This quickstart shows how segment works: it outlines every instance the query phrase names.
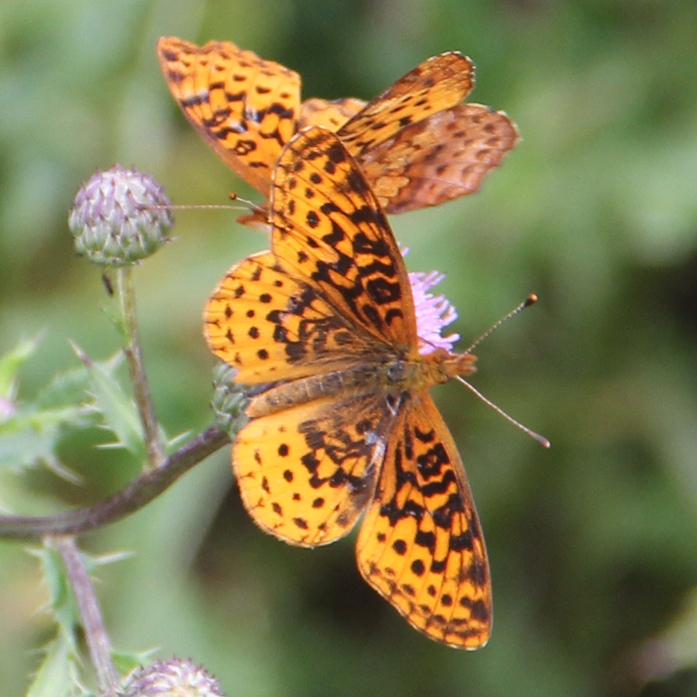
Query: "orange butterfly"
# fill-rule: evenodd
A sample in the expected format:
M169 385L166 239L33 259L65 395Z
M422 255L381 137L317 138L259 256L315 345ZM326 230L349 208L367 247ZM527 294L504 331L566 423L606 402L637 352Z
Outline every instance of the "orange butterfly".
M271 174L283 147L298 130L318 124L337 132L353 157L357 160L385 212L396 213L439 204L477 190L483 178L518 143L518 130L505 113L477 104L460 104L474 87L474 63L458 52L449 52L427 59L369 103L349 98L332 102L313 98L301 103L299 74L228 42L212 41L201 47L174 37L162 37L156 45L161 66L170 89L188 119L228 166L265 196L270 192Z
M365 175L336 133L313 126L292 138L281 154L273 175L270 193L271 251L254 255L233 266L215 290L205 310L205 331L210 350L236 369L235 382L268 387L251 399L245 413L250 420L239 432L233 446L233 466L246 509L261 528L287 542L308 547L330 543L348 534L365 511L357 543L357 563L364 578L419 630L436 641L471 650L487 643L492 621L491 589L486 550L475 507L456 445L428 392L431 386L474 371L475 356L426 345L418 335L416 309L405 264L386 219Z

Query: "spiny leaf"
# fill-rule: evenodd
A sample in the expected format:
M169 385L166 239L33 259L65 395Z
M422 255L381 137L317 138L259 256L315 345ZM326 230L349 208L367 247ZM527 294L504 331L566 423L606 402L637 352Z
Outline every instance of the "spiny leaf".
M57 550L48 543L34 552L41 562L44 577L49 593L49 600L50 608L59 628L59 635L64 637L67 642L75 649L76 645L75 629L80 623L79 611L65 567Z
M76 663L77 659L72 646L63 636L59 635L44 648L44 658L36 673L27 693L27 697L77 697L84 691L78 686Z
M74 344L74 349L81 360L88 370L90 378L90 386L95 398L95 405L104 417L107 426L117 437L117 441L113 446L125 448L141 460L145 459L147 455L147 450L144 440L142 427L136 406L132 400L126 395L113 374L113 365L107 362L94 361L87 356Z
M28 340L21 340L14 348L0 356L0 397L11 399L13 396L16 374L21 365L27 361L35 351L39 343L39 339L30 339Z

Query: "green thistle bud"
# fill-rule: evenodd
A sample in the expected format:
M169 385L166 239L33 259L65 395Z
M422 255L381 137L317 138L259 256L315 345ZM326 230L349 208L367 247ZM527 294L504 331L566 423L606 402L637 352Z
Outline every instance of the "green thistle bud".
M169 239L165 234L173 225L173 217L170 210L153 208L153 206L172 206L161 187L151 176L116 165L106 172L97 171L79 190L69 215L69 226L74 237L77 254L85 255L94 263L101 265L124 266L145 258L152 254Z
M139 668L129 674L118 694L124 697L224 697L219 684L205 669L195 665L192 661L173 658L168 661L157 661L149 666Z
M233 380L236 369L221 361L213 368L213 378L214 392L212 400L212 406L216 415L216 419L221 428L227 431L233 441L239 430L245 425L247 420L243 413L248 403L247 390Z

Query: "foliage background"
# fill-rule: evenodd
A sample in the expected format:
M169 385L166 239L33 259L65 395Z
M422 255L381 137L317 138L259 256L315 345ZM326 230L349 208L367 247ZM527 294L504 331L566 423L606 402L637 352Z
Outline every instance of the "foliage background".
M20 337L42 335L40 352L23 371L20 398L28 399L57 372L76 365L68 337L97 359L112 354L118 341L102 309L106 301L97 269L74 257L65 218L79 183L117 161L153 173L176 203L221 203L229 190L255 197L218 161L179 113L161 77L153 46L160 35L173 34L196 42L226 38L301 72L306 96L369 98L429 55L457 48L476 60L479 82L472 99L508 111L525 139L475 197L391 220L413 270L439 269L449 274L443 288L460 311L457 329L467 342L533 290L542 301L482 344L476 385L498 404L553 441L545 452L455 384L434 391L463 453L488 542L494 583L496 624L490 646L476 653L458 652L426 641L362 582L355 568L351 539L314 552L287 547L257 530L242 510L229 470L227 449L202 464L147 509L81 541L92 552L133 549L133 558L100 570L98 588L116 648L133 651L160 646L159 656L192 656L220 678L228 695L256 697L332 695L697 695L697 379L695 342L697 325L697 4L689 0L212 0L4 0L0 5L0 351L10 349ZM142 337L158 413L170 434L210 424L210 358L200 334L200 313L207 295L229 265L266 244L263 238L235 224L235 213L215 211L178 212L176 240L137 270ZM135 476L139 465L122 452L94 450L103 433L66 435L61 451L63 462L85 477L81 488L58 481L42 469L0 472L0 505L16 511L42 513L97 501ZM52 632L37 564L22 544L0 541L0 695L21 695L38 660L36 649Z

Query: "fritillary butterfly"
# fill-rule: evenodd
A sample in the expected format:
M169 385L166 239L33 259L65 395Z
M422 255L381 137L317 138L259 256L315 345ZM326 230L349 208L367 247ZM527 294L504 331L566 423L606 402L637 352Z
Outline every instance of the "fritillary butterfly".
M492 624L491 591L486 551L472 496L455 443L427 390L433 385L475 370L472 353L454 354L441 347L421 354L413 298L404 261L385 217L361 169L337 135L321 127L311 127L290 139L275 168L270 194L271 251L254 255L233 266L213 293L205 312L205 331L211 351L237 369L235 381L247 385L271 385L251 399L246 413L250 420L239 433L233 447L233 467L247 511L262 529L289 543L309 547L330 543L346 535L365 511L357 543L357 562L363 577L415 627L434 640L472 650L486 643Z
M269 193L271 174L282 149L296 131L317 124L337 132L359 164L385 212L396 213L439 204L476 191L485 175L515 146L519 136L514 123L504 113L479 104L461 104L474 86L474 63L458 52L449 52L427 59L369 103L349 98L331 102L316 98L300 103L300 75L275 62L265 60L228 42L212 41L201 47L174 37L162 37L156 45L163 73L172 93L189 120L227 165L265 196Z

